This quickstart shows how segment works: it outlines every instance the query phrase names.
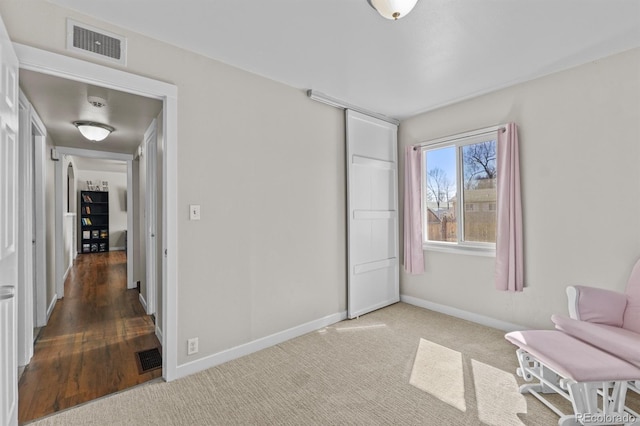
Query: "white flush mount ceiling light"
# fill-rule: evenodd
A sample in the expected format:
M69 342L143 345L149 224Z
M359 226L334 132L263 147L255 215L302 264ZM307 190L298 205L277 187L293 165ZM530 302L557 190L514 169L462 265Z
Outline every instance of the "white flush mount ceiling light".
M396 20L406 16L415 6L418 0L367 0L372 7L377 10L380 15L387 19Z
M83 136L88 140L96 142L104 140L111 132L115 130L113 127L104 124L88 121L76 121L72 123L78 128L78 129Z

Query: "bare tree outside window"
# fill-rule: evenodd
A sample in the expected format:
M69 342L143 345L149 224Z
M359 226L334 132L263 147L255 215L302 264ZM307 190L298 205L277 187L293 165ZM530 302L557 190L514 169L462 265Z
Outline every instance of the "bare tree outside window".
M464 212L464 241L483 242L495 242L496 215L495 208L497 198L496 187L497 171L496 140L492 140L468 145L462 147L464 188L463 189L463 198L465 206Z
M427 177L427 196L428 200L436 203L438 211L440 210L441 204L446 202L448 205L451 197L451 192L455 185L449 180L445 171L438 167L435 167L428 170Z
M480 181L486 179L493 180L497 177L496 158L496 141L488 141L484 142L465 146L463 150L464 174L465 178L465 189L474 189Z

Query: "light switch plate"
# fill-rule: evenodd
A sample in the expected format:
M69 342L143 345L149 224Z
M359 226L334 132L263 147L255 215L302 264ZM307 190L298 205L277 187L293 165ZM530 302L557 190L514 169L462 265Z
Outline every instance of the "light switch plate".
M190 211L190 220L200 220L201 217L200 212L200 205L191 204L189 207Z

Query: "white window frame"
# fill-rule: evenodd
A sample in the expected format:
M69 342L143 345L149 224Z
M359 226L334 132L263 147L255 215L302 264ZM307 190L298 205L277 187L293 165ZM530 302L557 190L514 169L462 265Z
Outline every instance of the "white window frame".
M465 211L464 196L461 185L464 181L463 174L463 159L460 151L463 146L496 140L496 153L498 149L496 132L485 132L481 134L469 135L465 134L455 135L442 140L436 140L420 144L421 156L421 206L425 207L427 197L425 152L431 150L452 147L456 149L456 192L457 204L456 209L458 242L434 241L427 240L427 227L428 215L426 211L422 211L423 236L423 250L482 256L495 257L496 247L495 243L464 241L464 215Z

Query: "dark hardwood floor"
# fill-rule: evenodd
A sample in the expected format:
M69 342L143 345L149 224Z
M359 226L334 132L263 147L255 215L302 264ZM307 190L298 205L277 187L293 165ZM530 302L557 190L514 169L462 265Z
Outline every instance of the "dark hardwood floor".
M34 356L19 381L19 422L23 423L90 400L134 386L161 376L160 368L140 375L137 364L136 352L161 346L154 332L155 325L139 303L137 289L126 290L126 256L123 251L83 254L79 255L65 282L65 297L57 302L47 326L43 328L35 347Z

